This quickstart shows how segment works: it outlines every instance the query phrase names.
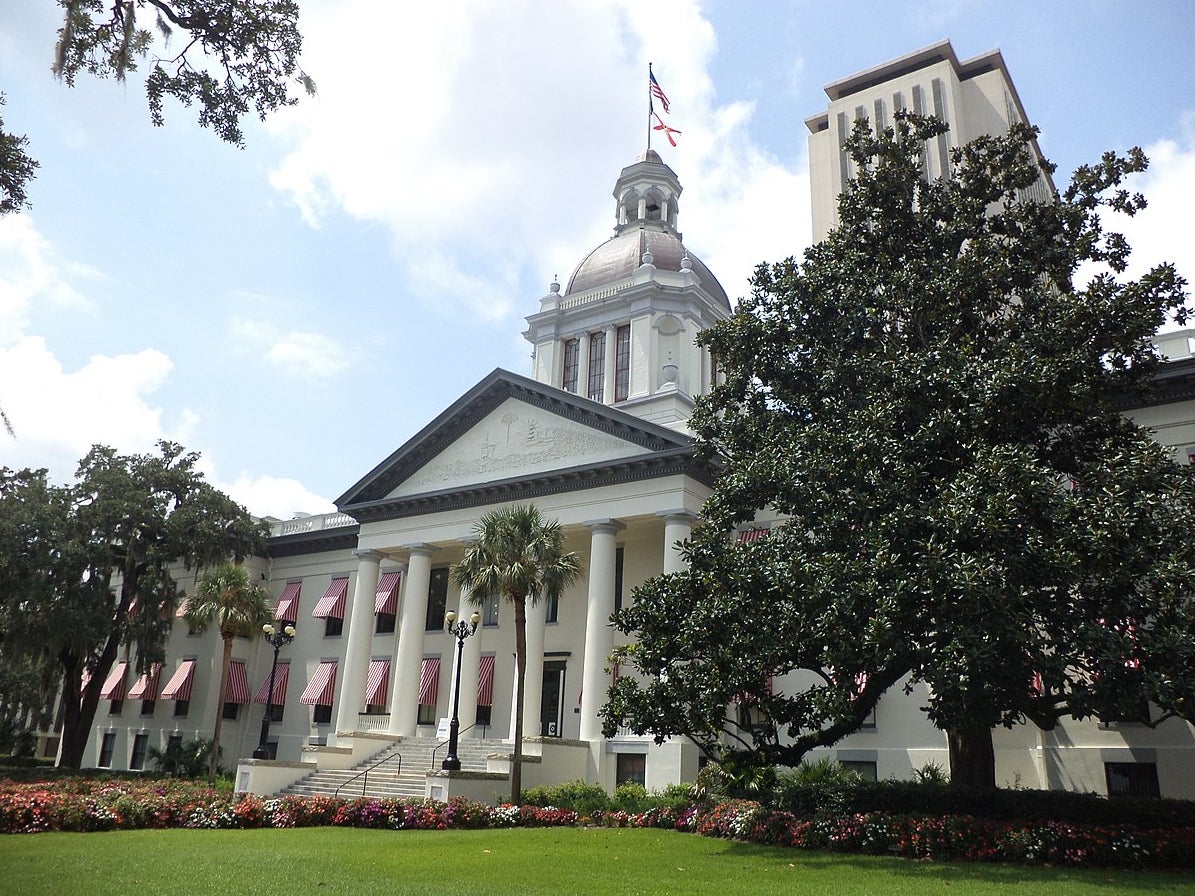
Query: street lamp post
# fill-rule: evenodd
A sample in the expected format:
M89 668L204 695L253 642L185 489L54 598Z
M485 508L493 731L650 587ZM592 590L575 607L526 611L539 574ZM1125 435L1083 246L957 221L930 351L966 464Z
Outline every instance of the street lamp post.
M455 771L460 770L461 762L457 756L459 725L459 700L463 646L466 639L475 633L481 618L478 612L472 613L468 622L462 619L458 623L455 611L451 611L446 614L446 628L449 634L457 639L456 664L453 693L452 710L450 725L448 753L442 764L442 770Z
M265 712L263 718L258 746L251 755L255 759L269 759L268 739L272 714L276 673L280 648L292 642L296 633L295 628L288 623L284 625L280 619L277 626L267 623L262 626L264 638L273 648L273 661L269 683Z

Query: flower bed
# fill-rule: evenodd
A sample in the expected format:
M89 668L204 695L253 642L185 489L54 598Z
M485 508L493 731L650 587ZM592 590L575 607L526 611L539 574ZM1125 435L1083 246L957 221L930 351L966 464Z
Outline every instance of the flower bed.
M771 811L752 801L733 800L709 806L659 807L640 813L609 811L583 816L569 809L529 806L492 806L466 801L343 799L291 796L272 799L219 792L202 784L184 781L97 781L70 779L48 784L0 783L0 833L33 833L51 831L97 831L148 828L235 828L338 826L396 830L535 827L592 824L614 827L655 827L781 847L890 855L919 859L982 861L1162 868L1195 868L1195 828L1152 830L1047 822L1016 824L958 816L933 817L879 812L802 820L787 812Z

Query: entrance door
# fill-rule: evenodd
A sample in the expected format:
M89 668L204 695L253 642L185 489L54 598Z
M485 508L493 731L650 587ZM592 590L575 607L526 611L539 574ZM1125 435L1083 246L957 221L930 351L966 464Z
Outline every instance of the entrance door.
M566 661L545 661L543 671L541 705L541 736L550 737L562 737L564 681Z

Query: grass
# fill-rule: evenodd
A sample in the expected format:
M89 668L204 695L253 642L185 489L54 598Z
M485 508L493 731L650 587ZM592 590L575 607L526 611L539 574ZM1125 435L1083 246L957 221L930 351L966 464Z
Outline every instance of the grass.
M0 836L0 891L7 896L62 896L87 892L90 896L128 896L137 892L159 896L365 896L403 894L438 896L611 894L755 895L759 894L923 896L977 894L1064 896L1095 894L1195 894L1195 874L1063 869L996 865L926 863L881 857L829 855L750 845L656 830L564 828L449 832L313 828L292 830L204 831L182 830Z

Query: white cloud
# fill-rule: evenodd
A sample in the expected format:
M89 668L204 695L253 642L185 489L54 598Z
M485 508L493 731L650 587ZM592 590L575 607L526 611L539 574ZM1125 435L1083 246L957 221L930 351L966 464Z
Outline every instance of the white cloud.
M348 356L343 346L324 334L315 332L286 331L264 319L235 318L230 326L233 338L244 350L261 356L265 361L284 372L295 373L317 379L327 379L349 368Z
M296 480L264 476L253 476L244 471L232 481L222 481L216 476L208 474L209 481L248 509L250 513L260 517L270 516L279 519L290 519L299 513L315 514L335 511L335 505L325 497L316 495Z
M94 443L108 444L124 451L146 451L167 434L161 408L152 404L148 397L162 386L174 366L167 356L154 349L112 356L95 355L78 370L66 371L41 337L25 336L0 351L0 383L4 383L0 400L16 432L16 440L4 438L0 463L13 467L48 467L55 481L69 480L78 461Z
M1188 295L1195 280L1195 242L1191 237L1190 215L1195 203L1195 118L1188 116L1183 121L1183 136L1177 140L1165 139L1144 148L1151 165L1144 174L1130 178L1125 185L1127 189L1145 195L1147 208L1131 217L1109 211L1100 216L1105 231L1123 233L1132 249L1127 268L1120 279L1139 278L1160 263L1171 263L1188 283ZM1082 267L1076 275L1076 282L1084 283L1104 268L1089 264ZM1163 331L1179 328L1174 323L1164 326ZM1188 320L1186 327L1194 325Z
M1160 262L1172 262L1189 282L1195 282L1195 243L1191 221L1192 210L1195 206L1195 121L1190 121L1183 141L1165 140L1144 148L1151 164L1146 173L1130 182L1128 187L1145 195L1149 206L1132 219L1119 219L1117 224L1134 250L1130 258L1129 274L1137 277Z
M403 295L434 309L462 308L484 320L496 320L527 303L518 286L527 270L564 277L613 217L607 191L621 167L642 150L647 131L646 63L651 60L674 105L668 122L684 132L676 151L658 133L653 140L682 178L697 185L682 201L682 229L732 295L740 293L755 263L794 253L808 216L803 174L757 152L747 135L753 108L739 103L718 107L708 69L717 47L713 29L695 1L667 0L646 4L623 0L545 4L521 0L418 9L359 1L304 9L304 65L318 80L319 96L271 120L271 130L294 146L272 173L271 181L314 226L339 213L385 225L404 276ZM393 37L385 54L361 51L361 28ZM702 244L701 234L720 240L716 251ZM726 227L728 219L750 227Z
M15 342L29 326L28 312L34 301L43 302L62 308L77 311L89 308L89 303L59 272L62 263L47 240L36 229L33 218L27 215L8 215L0 218L0 344ZM76 264L68 269L76 276L95 276L95 271Z

